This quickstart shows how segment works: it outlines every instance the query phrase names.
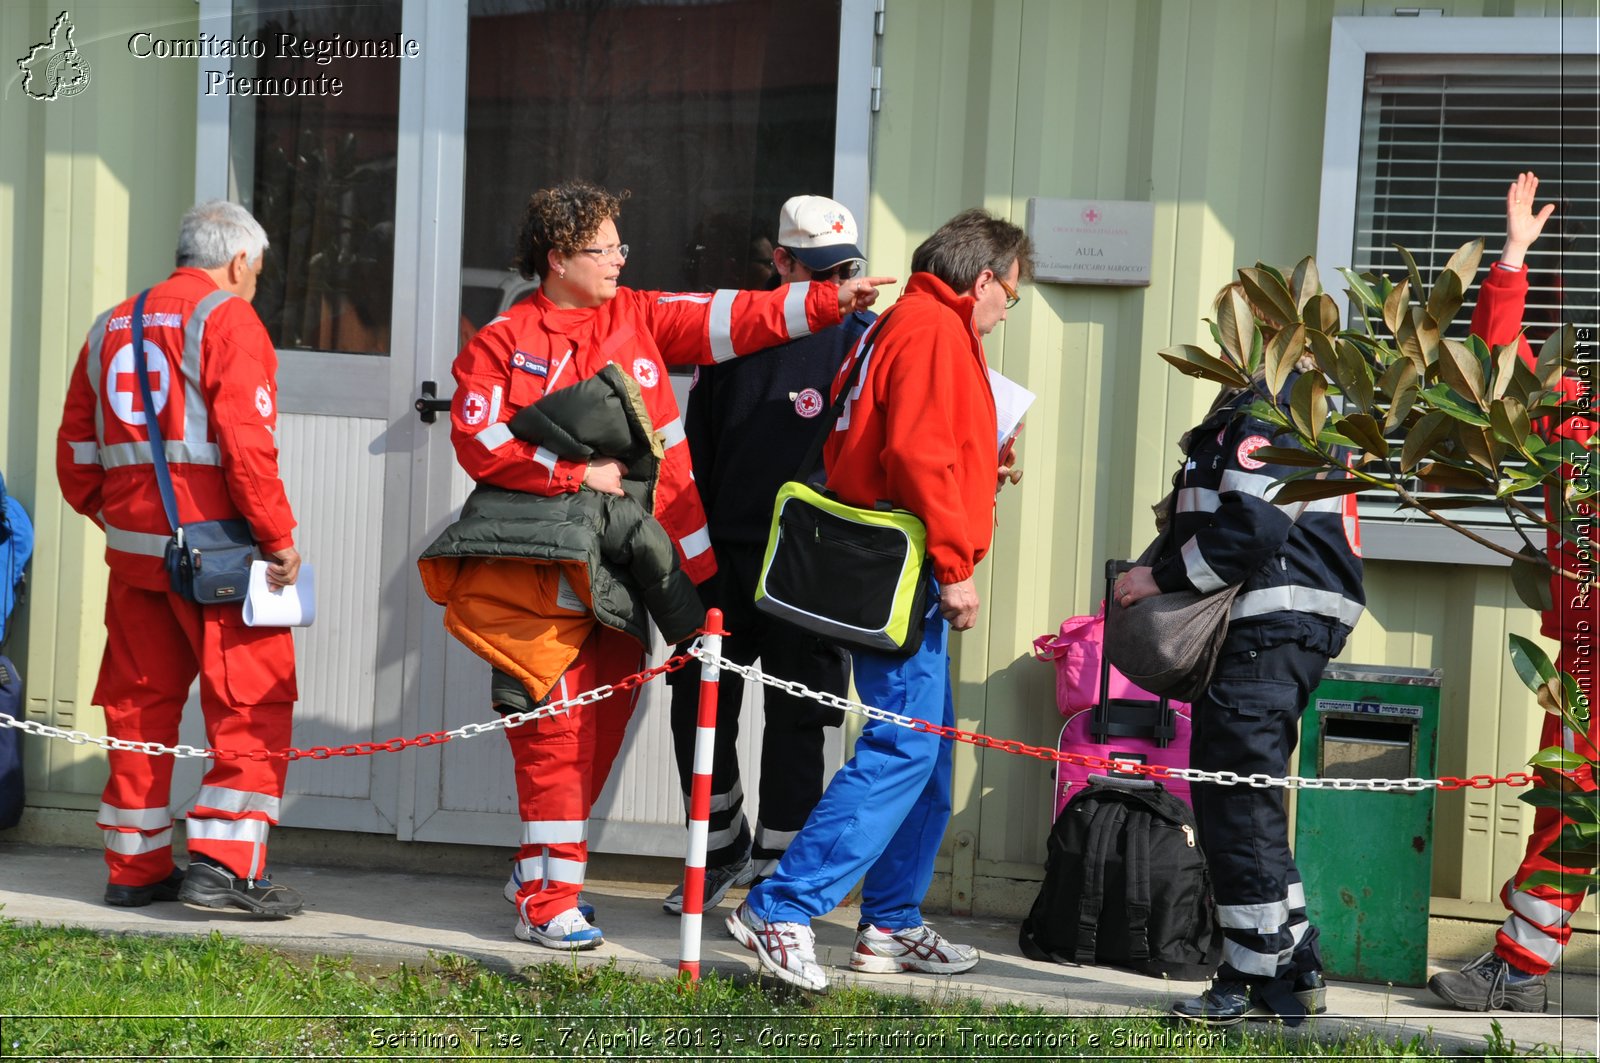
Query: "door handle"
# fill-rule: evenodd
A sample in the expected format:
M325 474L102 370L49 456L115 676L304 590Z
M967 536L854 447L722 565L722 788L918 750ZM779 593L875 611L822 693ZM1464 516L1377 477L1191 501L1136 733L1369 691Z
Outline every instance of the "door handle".
M449 411L452 400L437 398L437 383L428 379L420 384L420 397L415 401L414 406L422 422L431 424L436 421L438 413Z

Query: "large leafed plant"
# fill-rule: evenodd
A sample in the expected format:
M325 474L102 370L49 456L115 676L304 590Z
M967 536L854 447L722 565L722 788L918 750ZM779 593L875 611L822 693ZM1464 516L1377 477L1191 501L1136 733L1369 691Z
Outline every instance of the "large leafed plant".
M1512 579L1519 597L1534 609L1549 610L1551 572L1587 584L1595 574L1558 568L1549 546L1552 533L1576 545L1592 537L1595 447L1555 437L1546 429L1570 412L1558 383L1565 374L1577 378L1575 331L1566 325L1544 342L1532 367L1523 362L1514 343L1492 348L1476 336L1464 341L1445 336L1478 269L1485 241L1478 240L1459 248L1427 287L1411 254L1399 247L1408 273L1397 285L1388 277L1340 270L1347 283L1351 324L1342 329L1337 302L1323 290L1317 265L1309 256L1287 274L1264 264L1238 270L1238 280L1222 291L1210 329L1219 353L1184 344L1161 351L1160 356L1188 375L1257 393L1256 414L1292 434L1300 446L1266 448L1257 456L1304 470L1285 479L1275 499L1281 504L1352 494L1389 497L1400 510L1414 511L1512 560ZM1564 867L1593 868L1600 863L1600 797L1577 789L1569 774L1596 765L1581 754L1550 746L1530 760L1539 784L1520 796L1532 805L1557 807L1572 821L1545 854ZM1539 645L1513 634L1510 649L1515 669L1546 712L1556 713L1579 734L1587 733L1589 706L1574 678L1557 670ZM1497 507L1523 544L1510 550L1449 515L1467 507ZM1529 881L1574 888L1573 877L1541 872ZM1302 374L1283 392L1297 366L1317 369Z

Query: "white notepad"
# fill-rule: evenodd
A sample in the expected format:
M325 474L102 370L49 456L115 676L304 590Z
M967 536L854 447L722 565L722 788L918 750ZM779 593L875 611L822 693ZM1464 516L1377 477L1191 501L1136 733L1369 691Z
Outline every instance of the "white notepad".
M243 607L243 619L246 625L256 627L287 627L308 626L315 620L315 568L309 563L302 562L294 585L279 589L269 587L266 576L268 562L257 560L252 563L248 591Z
M1035 398L1032 392L990 368L989 378L996 405L997 419L997 444L1002 457L1006 446L1019 432L1022 420Z

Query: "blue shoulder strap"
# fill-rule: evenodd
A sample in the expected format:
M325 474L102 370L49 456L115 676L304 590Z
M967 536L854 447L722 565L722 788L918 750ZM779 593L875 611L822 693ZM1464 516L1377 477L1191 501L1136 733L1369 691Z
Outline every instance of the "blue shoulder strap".
M181 543L182 533L174 491L165 454L164 439L160 430L158 412L155 407L149 383L148 364L144 348L143 309L150 289L146 289L136 298L132 313L132 342L137 376L146 420L146 426L152 450L152 459L165 512L170 526Z

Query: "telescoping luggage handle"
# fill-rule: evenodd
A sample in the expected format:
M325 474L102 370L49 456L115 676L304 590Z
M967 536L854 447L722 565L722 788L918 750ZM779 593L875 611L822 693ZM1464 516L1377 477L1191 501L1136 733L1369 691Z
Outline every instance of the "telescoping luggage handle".
M1113 699L1109 696L1111 662L1102 647L1100 658L1099 694L1091 713L1090 736L1096 743L1107 743L1115 736L1152 738L1160 748L1165 748L1176 736L1175 712L1168 697L1162 696L1155 700L1137 699ZM1105 601L1111 601L1117 576L1134 568L1133 562L1113 559L1107 561L1105 567ZM1154 728L1142 724L1113 720L1113 706L1130 710L1137 716L1154 705L1157 716Z

